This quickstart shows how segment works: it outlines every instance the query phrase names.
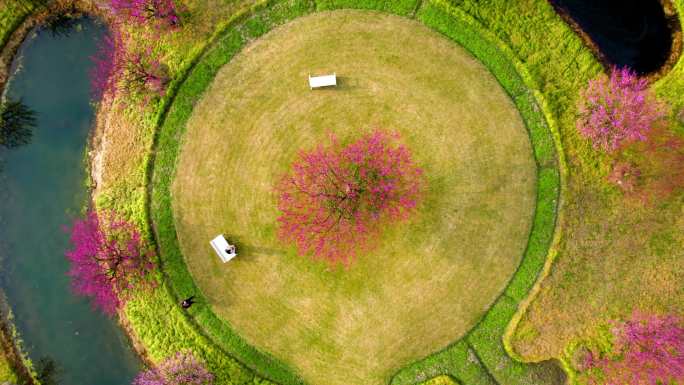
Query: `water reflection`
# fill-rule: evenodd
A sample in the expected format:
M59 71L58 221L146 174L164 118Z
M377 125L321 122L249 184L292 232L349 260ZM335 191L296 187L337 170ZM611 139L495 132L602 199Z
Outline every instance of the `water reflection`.
M22 102L21 98L20 100L6 100L0 106L0 146L9 149L18 147L24 145L29 144L32 137L32 132L36 125L36 113Z

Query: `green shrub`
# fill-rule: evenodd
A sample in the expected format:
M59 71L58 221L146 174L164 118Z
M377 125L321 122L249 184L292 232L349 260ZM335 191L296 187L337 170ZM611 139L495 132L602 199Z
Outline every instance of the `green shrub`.
M393 13L404 16L409 16L414 12L419 3L419 0L316 0L316 7L318 11L326 10L330 10L348 8L358 9L377 10Z

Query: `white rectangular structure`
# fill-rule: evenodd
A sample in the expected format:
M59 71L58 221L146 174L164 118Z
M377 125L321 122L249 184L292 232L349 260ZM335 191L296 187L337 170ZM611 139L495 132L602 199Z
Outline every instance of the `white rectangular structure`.
M311 89L320 88L322 87L337 86L336 73L329 75L317 76L313 77L309 75L309 84Z
M237 256L234 245L230 245L222 234L214 238L210 243L212 247L219 256L224 264Z

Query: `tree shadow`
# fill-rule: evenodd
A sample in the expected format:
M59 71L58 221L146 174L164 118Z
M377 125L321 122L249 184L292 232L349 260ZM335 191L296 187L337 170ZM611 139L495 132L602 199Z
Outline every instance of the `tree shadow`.
M35 366L36 371L38 380L41 385L59 385L62 370L58 364L53 358L45 356L39 359Z
M561 366L558 360L554 359L547 360L537 363L529 363L525 365L530 367L530 383L541 385L564 385L568 383L567 375Z
M21 99L19 100L5 100L0 106L0 147L11 149L29 144L33 135L33 130L36 126L36 113L23 103Z

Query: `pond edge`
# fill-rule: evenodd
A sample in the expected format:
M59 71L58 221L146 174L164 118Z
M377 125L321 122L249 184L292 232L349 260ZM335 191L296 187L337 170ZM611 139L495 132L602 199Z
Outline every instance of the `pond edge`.
M663 9L668 28L670 29L671 45L668 57L662 65L658 69L642 76L650 83L653 83L667 75L677 64L682 53L683 46L682 27L679 11L673 0L657 0ZM585 45L592 53L603 67L604 71L608 73L612 65L607 58L587 32L574 20L567 10L558 5L552 0L547 0L563 21L581 38Z

